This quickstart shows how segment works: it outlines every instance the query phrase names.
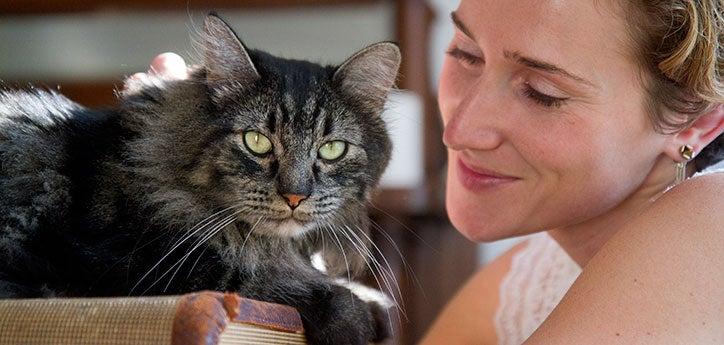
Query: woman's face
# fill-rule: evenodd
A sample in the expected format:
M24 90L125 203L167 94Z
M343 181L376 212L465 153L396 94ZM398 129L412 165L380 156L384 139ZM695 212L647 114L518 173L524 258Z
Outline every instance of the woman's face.
M666 137L655 133L645 113L640 71L635 63L624 24L612 6L603 2L535 0L509 1L497 0L463 0L453 16L457 29L445 59L439 89L439 101L445 127L443 140L448 148L449 162L447 189L447 209L453 224L471 240L486 241L580 223L602 214L617 205L639 188L663 150Z

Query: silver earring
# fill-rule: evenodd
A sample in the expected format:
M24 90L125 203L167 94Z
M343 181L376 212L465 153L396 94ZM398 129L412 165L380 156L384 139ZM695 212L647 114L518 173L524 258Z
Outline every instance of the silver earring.
M681 156L685 161L675 163L676 168L676 172L675 185L685 180L686 176L686 167L688 162L692 159L694 155L694 151L692 146L688 145L682 145L679 150Z

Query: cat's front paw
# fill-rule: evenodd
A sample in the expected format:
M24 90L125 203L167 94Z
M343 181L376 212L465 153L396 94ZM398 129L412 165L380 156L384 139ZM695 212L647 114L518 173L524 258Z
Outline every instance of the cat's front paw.
M312 305L300 311L303 319L308 343L312 345L334 345L340 344L361 345L382 342L390 335L389 322L387 315L387 308L375 302L365 302L345 287L333 285L330 291L322 298Z
M360 299L367 303L375 323L375 333L377 336L372 342L377 343L382 342L391 336L392 326L390 316L390 310L395 304L386 294L379 290L371 288L359 283L339 278L341 279L335 279L335 283L348 289Z
M367 302L374 321L375 333L376 337L371 341L376 344L380 344L384 342L390 338L392 334L392 325L390 317L390 307L382 305L374 301L370 302Z

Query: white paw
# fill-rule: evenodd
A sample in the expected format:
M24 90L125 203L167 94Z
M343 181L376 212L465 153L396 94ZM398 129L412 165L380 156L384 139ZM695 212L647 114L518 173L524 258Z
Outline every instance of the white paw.
M394 303L386 294L379 290L371 288L356 282L352 282L341 278L337 278L339 279L335 279L335 283L339 285L347 288L352 291L355 295L363 301L367 303L375 303L384 308L385 309L389 308L395 305Z
M363 301L368 303L372 302L376 303L384 309L390 308L396 304L383 292L349 280L341 278L338 278L333 281L338 285L339 285L349 289L359 298ZM317 252L311 256L311 262L314 268L326 274L327 273L326 264L321 252Z

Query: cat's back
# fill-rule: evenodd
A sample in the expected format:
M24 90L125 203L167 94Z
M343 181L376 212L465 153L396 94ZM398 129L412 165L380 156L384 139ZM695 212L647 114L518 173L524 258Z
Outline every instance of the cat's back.
M64 161L67 157L65 128L74 112L83 110L83 108L57 93L35 90L24 91L0 89L0 261L0 295L9 288L3 288L3 276L12 276L13 267L30 267L23 264L29 256L28 244L36 238L39 229L54 224L58 226L69 200L70 183L67 177L63 173Z
M62 95L55 92L35 89L25 90L17 90L2 88L0 91L0 133L6 135L10 135L12 131L25 130L39 130L45 127L50 127L65 121L70 117L72 113L83 110L84 108ZM8 137L0 137L2 139L8 140Z
M64 156L64 142L66 138L65 130L73 114L85 109L61 95L51 91L31 90L18 90L2 89L0 93L0 162L0 183L5 191L11 190L11 186L7 185L9 179L18 178L27 173L38 173L48 169L57 169Z
M92 116L85 115L90 111L55 92L34 89L28 90L0 89L0 228L5 228L0 233L0 241L15 237L24 237L33 229L55 221L45 216L50 214L61 218L70 202L72 183L68 168L71 157L76 156L78 137L90 127L84 124ZM90 150L92 143L88 142L83 150ZM11 233L16 230L22 233Z

